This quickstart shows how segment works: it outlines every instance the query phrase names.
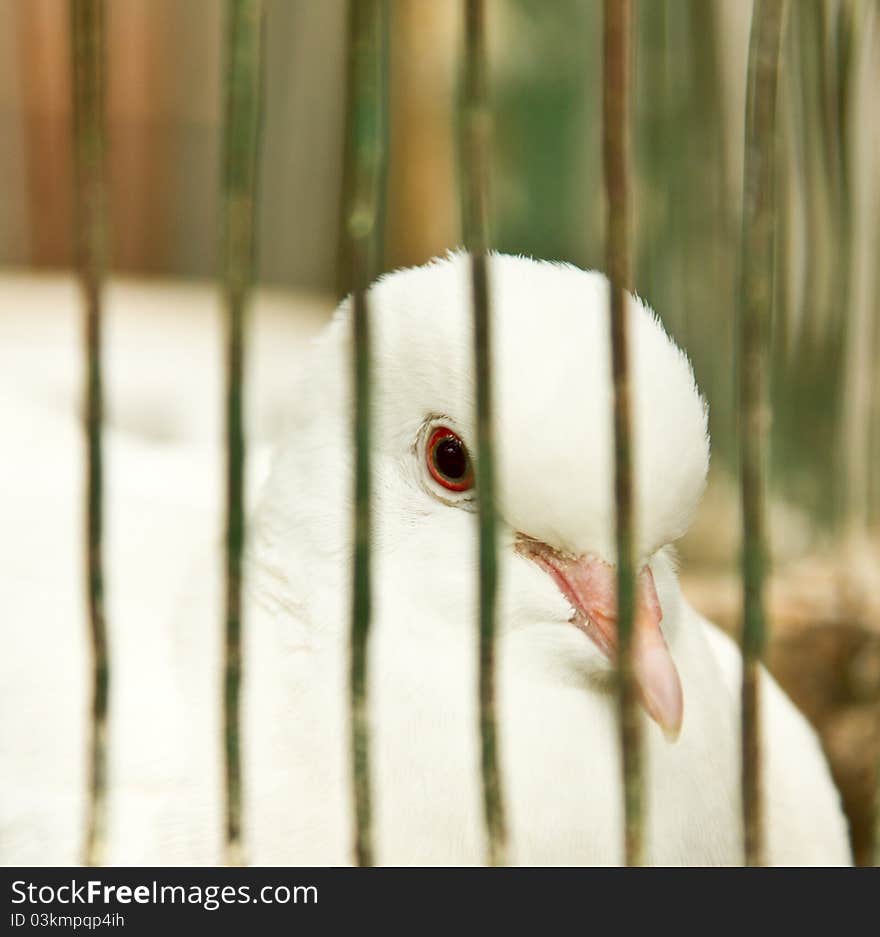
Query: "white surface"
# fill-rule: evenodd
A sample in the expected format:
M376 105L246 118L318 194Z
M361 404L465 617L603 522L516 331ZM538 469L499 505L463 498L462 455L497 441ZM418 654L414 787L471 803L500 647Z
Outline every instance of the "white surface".
M220 569L214 557L222 526L223 328L216 291L208 284L112 282L106 295L106 576L111 655L110 862L206 861L220 822L213 754L217 741L190 722L183 706L183 684L204 675L213 682L219 664L209 632L222 621L215 599L201 610L199 635L208 638L196 656L196 675L180 674L174 662L196 632L181 597L196 584L213 597ZM80 428L82 356L80 294L71 276L0 276L0 641L0 765L0 857L18 863L75 863L81 860L84 803L88 657L83 580L84 438ZM290 403L290 390L308 339L327 317L327 301L261 292L252 311L247 400L251 441L250 488L255 491L265 470L268 448Z

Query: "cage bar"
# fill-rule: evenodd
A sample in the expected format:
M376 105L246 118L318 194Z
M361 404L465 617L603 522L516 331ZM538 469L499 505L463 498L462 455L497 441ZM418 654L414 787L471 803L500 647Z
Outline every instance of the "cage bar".
M224 747L225 839L226 864L237 865L243 863L240 716L242 605L242 563L245 533L244 481L245 469L245 438L243 420L243 386L245 350L245 322L248 298L254 279L256 245L255 218L262 102L263 0L227 0L225 36L226 70L224 142L224 163L222 181L222 272L226 327L226 503L223 727Z
M367 290L380 266L387 154L387 55L388 11L387 0L350 0L348 32L348 78L343 205L340 258L347 266L339 280L352 292L354 417L352 438L355 446L354 539L350 649L350 701L352 780L355 822L354 837L354 860L360 866L370 866L374 862L369 751L368 644L372 605L370 544L371 442L371 404L369 308Z
M630 280L630 240L629 221L630 183L630 61L631 9L629 0L605 0L603 27L603 163L606 200L606 266L610 289L611 351L612 360L615 462L614 485L616 529L619 652L618 667L618 698L625 815L624 850L626 865L644 864L641 716L639 711L632 665L632 641L635 607L634 519L631 432L631 399L626 288Z
M487 860L490 865L506 864L507 836L502 786L500 775L496 716L496 651L497 543L493 415L490 358L490 292L488 278L489 159L492 128L492 117L487 98L485 9L483 0L465 0L465 35L462 161L462 215L464 243L469 253L474 330L473 342L476 380L476 438L475 475L478 504L479 599L478 644L479 675L478 699L483 805L487 836Z
M107 721L110 672L104 598L103 539L103 387L101 353L102 347L102 290L107 261L106 189L105 157L106 147L104 79L105 63L103 20L103 0L72 0L70 9L73 71L76 263L85 309L86 476L86 586L92 666L92 696L90 735L88 747L88 801L83 864L92 866L102 864L105 841L107 772Z
M880 758L878 758L875 765L874 792L874 801L873 806L874 810L873 823L873 849L871 861L874 866L880 868Z
M744 856L746 865L763 865L764 855L763 802L761 779L761 751L759 733L760 667L767 636L764 588L768 562L765 523L766 452L769 421L766 368L773 289L773 271L776 218L774 197L777 87L782 35L787 0L756 0L752 13L747 82L741 259L740 263L738 343L739 421L743 539L742 558L743 594L742 655L742 793Z

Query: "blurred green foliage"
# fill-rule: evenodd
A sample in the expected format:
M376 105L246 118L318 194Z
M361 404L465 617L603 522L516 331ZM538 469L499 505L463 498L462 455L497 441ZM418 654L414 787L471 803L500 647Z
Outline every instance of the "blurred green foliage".
M784 50L778 145L776 296L772 317L771 390L774 409L770 475L777 491L825 528L846 520L847 444L844 435L845 391L853 362L847 352L847 329L851 328L852 204L857 195L850 172L855 73L859 47L871 37L868 7L857 0L814 0L793 4ZM698 382L709 400L714 465L736 474L736 420L734 406L734 317L741 192L743 97L733 80L746 77L730 67L731 47L745 42L747 30L730 35L731 10L715 0L637 0L634 75L634 289L644 296L692 358ZM495 116L494 243L500 250L603 267L600 60L601 4L587 0L557 0L552 11L538 0L510 0L497 6L502 31L493 71ZM870 318L877 319L876 291ZM748 8L740 10L748 26Z

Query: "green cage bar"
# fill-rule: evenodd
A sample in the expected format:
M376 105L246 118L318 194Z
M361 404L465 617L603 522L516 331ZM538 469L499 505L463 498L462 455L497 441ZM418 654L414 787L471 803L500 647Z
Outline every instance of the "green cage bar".
M739 425L741 471L743 610L742 639L743 672L742 685L742 789L744 856L746 865L763 865L764 852L759 725L759 675L767 635L764 590L767 562L765 515L766 456L769 421L766 368L773 289L773 272L776 219L774 195L777 85L786 0L755 0L750 31L747 85L741 260L740 265L738 343Z
M83 863L92 866L102 864L105 838L107 770L107 725L109 682L108 638L104 602L103 538L103 455L102 436L103 402L101 314L102 288L107 263L105 87L104 10L103 0L73 0L70 6L73 68L76 264L85 306L85 383L87 452L86 457L86 577L92 670L92 698L88 764L88 802Z
M629 228L630 178L630 62L631 8L629 0L605 0L603 24L603 163L606 200L606 269L610 284L610 310L614 421L615 467L614 480L617 556L618 627L619 631L618 696L625 815L624 852L626 865L642 865L644 860L641 720L632 666L632 639L635 609L634 501L631 438L631 403L626 289L630 282L630 232Z
M255 220L263 82L262 71L264 6L262 0L227 0L225 43L226 65L224 152L222 184L222 216L221 271L227 333L226 344L226 504L223 711L226 864L243 864L240 716L242 605L242 562L245 533L244 477L245 467L245 438L243 420L243 376L245 353L245 321L248 297L254 278L256 245Z
M388 8L386 0L351 0L349 5L348 70L344 181L340 258L348 267L341 272L340 283L352 292L354 417L352 438L355 446L354 545L350 648L350 699L352 778L355 823L354 836L354 860L360 867L373 865L369 744L368 643L371 616L370 497L371 392L369 314L367 288L378 272L381 256L387 151L387 62Z
M476 385L476 442L475 475L478 498L479 603L478 642L479 667L478 700L483 800L488 850L487 858L490 865L506 865L507 835L499 760L496 716L495 657L497 575L497 543L495 497L494 439L490 358L490 294L487 271L489 192L489 166L492 120L487 97L485 8L482 0L464 0L465 34L462 163L462 216L464 243L470 253Z

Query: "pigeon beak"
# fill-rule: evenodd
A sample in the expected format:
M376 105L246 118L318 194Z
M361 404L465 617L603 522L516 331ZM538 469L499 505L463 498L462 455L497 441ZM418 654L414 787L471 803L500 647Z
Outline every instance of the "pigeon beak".
M560 553L544 543L522 536L517 542L517 551L534 562L548 573L575 610L573 621L596 645L610 661L616 660L618 646L617 611L617 572L615 567L594 556L570 557ZM669 740L674 741L679 735L683 718L683 698L680 678L660 628L662 613L650 567L645 565L638 574L636 584L636 605L632 651L633 669L644 709L659 725Z

